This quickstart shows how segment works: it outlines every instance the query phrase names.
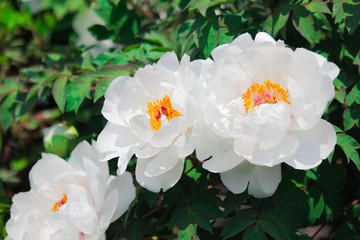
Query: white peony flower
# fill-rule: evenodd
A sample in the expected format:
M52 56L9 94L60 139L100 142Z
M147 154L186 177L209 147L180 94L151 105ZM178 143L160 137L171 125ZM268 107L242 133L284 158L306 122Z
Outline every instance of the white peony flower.
M201 67L208 62L199 60L191 62L189 56L184 55L180 64L174 52L164 54L156 64L146 66L136 72L134 77L119 77L110 84L105 94L105 100L102 112L108 122L98 138L98 147L104 154L104 161L118 156L118 174L122 174L125 170L129 161L133 154L137 156L136 178L140 185L154 192L158 192L162 189L165 191L177 183L183 171L185 157L194 152L194 141L193 132L199 112L203 93L200 78Z
M23 240L27 239L36 240L73 240L77 239L86 240L94 240L105 239L105 232L111 222L119 218L127 209L135 197L135 188L132 182L132 175L127 172L120 176L110 176L107 163L99 162L99 152L84 140L74 149L68 162L52 154L42 154L42 158L32 168L29 175L31 190L17 194L13 197L13 204L11 208L11 217L5 226L10 240Z
M281 171L280 164L284 162L297 169L310 169L320 164L332 151L336 142L336 134L331 124L321 118L329 101L334 97L334 87L332 82L339 72L338 67L321 56L305 49L299 48L294 51L284 45L283 41L276 41L269 35L265 33L258 33L254 40L246 33L235 39L232 43L219 46L213 50L212 55L214 64L208 68L208 86L209 96L204 106L204 119L209 129L204 130L202 140L195 150L200 161L212 156L202 167L212 172L220 173L222 181L232 192L237 193L243 192L249 184L249 193L257 197L267 197L274 193L281 179Z

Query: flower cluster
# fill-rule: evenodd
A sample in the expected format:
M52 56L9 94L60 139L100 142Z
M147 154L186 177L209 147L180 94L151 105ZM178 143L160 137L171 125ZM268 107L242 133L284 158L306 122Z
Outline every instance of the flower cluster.
M31 191L14 195L10 219L7 223L8 239L105 239L105 232L109 225L125 212L135 197L135 190L130 173L125 171L129 162L134 154L137 159L135 174L137 182L146 189L155 192L166 191L178 182L183 172L185 158L194 153L207 171L220 174L222 182L232 193L242 193L248 188L249 194L259 198L272 196L281 180L281 163L285 163L296 169L310 169L320 164L332 151L336 142L336 134L331 124L320 118L334 95L334 87L332 82L339 72L337 66L316 53L300 48L294 51L284 45L284 41L276 41L266 33L258 33L253 41L249 33L237 37L232 43L219 46L212 51L212 59L190 61L190 56L184 55L180 62L174 52L165 53L157 63L140 68L133 77L123 76L116 78L107 88L102 114L109 121L91 146L85 140L74 149L68 162L53 154L43 154L41 159L35 164L30 173ZM118 177L110 176L106 161L118 157ZM47 140L53 135L68 136L61 133L66 127L62 125L45 131Z
M108 163L99 162L99 154L96 148L96 142L92 142L92 146L84 140L75 147L68 162L53 154L42 153L42 157L32 168L29 175L31 191L17 194L13 197L13 203L11 209L11 217L6 225L8 235L7 240L29 239L38 240L50 240L63 239L73 240L77 239L86 240L94 240L105 239L105 232L111 222L119 218L127 209L135 197L135 188L132 182L132 175L127 172L116 177L109 175Z
M281 179L281 163L285 163L297 169L310 169L320 164L332 151L336 142L336 135L331 124L321 118L329 101L334 97L334 87L332 82L339 72L337 66L316 53L300 48L294 51L284 45L283 41L276 41L266 33L258 33L254 41L249 34L244 34L235 39L232 43L219 46L212 51L212 59L190 61L189 56L184 55L179 63L175 53L165 53L157 63L138 70L133 77L119 77L111 83L106 93L102 113L108 122L98 138L99 151L103 153L102 160L108 160L118 156L118 174L123 174L132 155L137 156L136 178L140 185L154 192L165 191L174 185L181 177L185 158L195 150L198 160L206 160L202 166L210 172L219 173L224 184L231 192L238 193L245 191L247 187L250 194L260 198L273 195Z

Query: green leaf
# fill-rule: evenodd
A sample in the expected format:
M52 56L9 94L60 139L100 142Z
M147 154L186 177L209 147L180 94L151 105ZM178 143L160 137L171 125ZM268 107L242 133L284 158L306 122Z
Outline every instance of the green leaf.
M305 8L306 8L312 12L314 13L319 12L329 14L331 14L331 12L327 5L324 1L320 0L312 0L310 3L306 4L304 4Z
M73 111L77 112L81 104L86 96L89 96L90 92L91 84L91 79L93 79L89 76L85 77L81 78L83 79L78 79L68 85L66 103L66 107L65 111L68 112Z
M359 24L360 20L360 3L354 4L344 3L343 6L345 14L346 12L345 23L346 27L350 35L353 35Z
M104 95L108 87L113 80L111 79L103 79L99 80L96 86L95 94L94 98L94 102L95 102L101 97Z
M221 236L225 239L226 239L235 235L243 231L250 226L256 224L256 218L258 214L255 210L251 209L246 209L248 210L243 210L239 212L238 213L235 217L230 218L229 220L224 227L221 233Z
M178 225L180 229L185 229L187 225L194 223L196 223L201 227L211 233L213 232L212 229L211 225L205 211L203 211L200 209L192 208L191 205L189 206L185 206L181 208L177 209L173 211L173 216L168 223L167 226L171 226Z
M343 7L343 5L346 0L334 0L332 15L334 18L335 16L335 23L339 23L345 19L345 13Z
M332 236L332 239L351 240L356 240L360 239L360 232L358 226L349 222L346 222L342 224L337 228Z
M321 194L321 191L316 187L310 187L307 189L309 193L309 201L310 211L308 217L308 219L310 223L314 223L322 214L324 210L325 205L323 197Z
M344 103L346 95L346 89L342 86L337 90L335 92L335 97L340 103Z
M134 70L134 66L130 65L125 66L111 65L107 65L91 75L94 77L100 77L113 78L113 79L119 76L124 76L129 75L129 73L133 68Z
M39 92L41 92L43 87L41 83L40 83L33 85L30 89L25 100L26 102L36 94Z
M158 45L172 49L176 49L176 46L175 46L173 41L171 41L170 37L163 33L156 31L151 31L150 33L146 33L145 36L145 40L158 44Z
M279 226L276 222L269 219L264 218L260 218L258 221L258 223L264 231L274 238L275 239L286 239L281 230L282 226Z
M336 219L341 216L343 212L343 208L342 207L343 205L339 194L334 192L329 193L325 192L323 196L324 197L325 207L325 212L326 220L330 222L334 221Z
M127 227L122 237L126 238L124 239L139 240L144 240L144 234L150 233L149 227L147 223L140 219L138 219L132 225L128 226Z
M280 30L284 28L285 27L291 11L293 10L293 6L285 6L280 8L275 11L274 15L268 17L268 18L264 24L265 28L265 30L273 36L276 36Z
M314 44L316 41L315 31L314 26L314 22L312 17L310 13L301 6L296 6L294 9L292 22L295 28L309 43Z
M356 84L353 88L350 93L351 94L353 98L356 103L360 104L360 82Z
M243 237L243 240L255 240L253 239L260 240L267 240L267 238L264 232L259 225L255 225L245 230Z
M344 130L346 131L351 129L355 124L358 126L360 125L360 114L359 110L351 108L346 108L343 114L344 122Z
M201 39L201 43L203 46L203 51L205 58L209 57L212 51L219 43L219 26L218 21L214 20L215 21L208 22L202 30L203 35L202 35Z
M105 26L97 24L95 24L88 28L88 30L95 39L100 40L106 40L108 39L115 40L115 39L111 37L116 34L112 31L108 30Z
M325 192L340 192L344 188L346 177L346 170L343 164L329 164L329 163L325 161L317 168L316 173L318 177L317 182L318 186L322 188Z
M92 62L92 57L90 53L86 54L83 58L83 60L81 64L81 68L86 69L93 71L96 71L95 67L92 65L91 60Z
M210 0L191 0L187 6L185 7L190 11L197 9L204 17L206 17L206 11L209 6L211 2Z
M66 95L67 91L66 86L68 76L63 76L61 77L60 77L56 80L55 81L52 89L52 93L55 101L59 108L62 113L64 113L66 100Z
M344 134L337 134L337 144L341 147L345 154L349 163L351 159L358 169L359 171L360 169L360 160L359 155L356 149L360 148L360 145L355 139L348 135Z
M249 195L245 193L240 193L242 194L228 194L224 201L224 211L223 213L225 217L236 209L240 209L240 208L245 200L246 202L246 200L251 197Z
M108 0L97 0L96 2L97 8L94 9L94 11L98 16L104 20L107 25L110 25L111 14L110 14L114 7L115 7L114 4L110 3L112 2Z
M194 239L194 240L198 239L197 236L196 232L196 228L195 224L190 224L184 229L179 229L178 235L179 239L180 240L189 240Z
M211 189L206 189L203 184L195 184L191 181L186 193L182 193L176 200L178 204L174 210L173 210L171 219L166 225L171 228L176 225L181 229L185 229L189 224L195 224L213 234L213 231L210 222L210 218L222 217L223 215L219 208L222 204L221 200L216 196L219 190ZM182 181L190 181L190 178L186 178Z

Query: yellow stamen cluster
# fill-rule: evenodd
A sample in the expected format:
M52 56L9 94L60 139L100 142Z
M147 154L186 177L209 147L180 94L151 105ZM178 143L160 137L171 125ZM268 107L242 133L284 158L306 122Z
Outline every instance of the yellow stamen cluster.
M165 97L161 100L157 100L155 103L147 102L148 107L148 111L146 112L149 114L150 120L149 118L151 129L156 131L160 129L161 125L161 117L164 115L168 121L175 117L182 116L179 112L172 108L172 105L170 99L166 94Z
M251 108L253 111L255 106L259 106L259 105L267 103L270 104L274 104L280 101L287 102L285 103L291 104L289 100L288 101L289 95L288 90L285 91L280 85L276 83L273 83L269 80L265 80L264 84L260 84L256 83L252 84L242 96L244 100L244 104L246 111L247 114L250 108Z
M51 210L53 212L55 212L59 210L61 206L65 204L67 201L67 194L63 193L63 198L59 201L55 203Z

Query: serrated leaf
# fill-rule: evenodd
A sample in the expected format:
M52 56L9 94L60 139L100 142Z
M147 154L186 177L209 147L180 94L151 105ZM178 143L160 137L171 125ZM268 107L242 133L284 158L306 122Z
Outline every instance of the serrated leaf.
M346 95L346 89L342 86L337 90L335 92L335 97L340 103L344 103Z
M133 225L128 226L123 234L123 236L125 239L138 240L144 240L144 234L148 233L149 231L149 226L142 220L138 219Z
M341 147L345 154L347 158L348 162L350 161L348 160L352 160L355 165L357 166L358 170L360 170L360 160L359 155L356 149L360 148L360 145L355 139L348 135L344 134L337 134L337 144Z
M172 227L170 226L178 225L180 229L184 229L190 224L197 224L204 229L212 233L213 231L209 220L205 213L199 210L200 209L195 209L190 206L185 206L173 212L174 215L170 220L167 225L167 226Z
M212 51L219 43L219 26L217 21L215 19L214 21L208 22L202 30L203 35L202 35L200 44L202 44L204 49L203 51L205 58L209 57Z
M272 36L276 36L281 29L285 27L291 11L292 11L293 7L294 6L284 6L286 7L282 7L275 11L274 15L270 16L269 17L264 24L266 31L272 35Z
M321 194L321 191L316 187L310 187L307 189L309 193L309 202L310 210L308 218L310 223L314 223L322 214L324 210L325 205L323 197Z
M104 95L108 87L113 80L111 79L103 79L99 80L96 86L96 88L94 98L94 102L95 102L101 97Z
M324 1L320 0L312 0L310 3L306 4L304 4L305 8L306 8L312 12L319 12L324 13L331 14L331 12L327 5Z
M255 225L245 230L243 237L243 240L255 240L253 239L260 240L267 240L267 238L264 232L259 225Z
M307 11L301 6L296 6L294 9L292 22L295 28L306 40L312 44L314 44L316 41L315 31L314 26L314 22L310 13Z
M353 35L359 24L360 20L360 5L359 3L355 4L344 3L343 5L344 11L346 15L345 20L345 24L348 31L350 35Z
M251 197L249 195L245 193L240 193L242 194L230 194L225 198L224 203L224 208L225 208L223 213L225 217L226 216L233 211L238 208L240 209L240 208L245 200L246 200Z
M360 104L360 82L356 84L353 88L350 93L351 94L353 98L356 103Z
M134 68L132 65L123 66L115 65L107 65L91 75L94 77L99 77L114 78L120 76L124 76L129 75L129 71Z
M256 218L258 215L258 213L252 209L247 209L249 210L244 210L239 212L236 216L229 219L229 220L224 227L220 235L226 239L235 235L243 231L248 227L252 225L256 224Z
M339 194L334 192L330 193L325 192L323 196L324 196L325 208L325 212L326 220L330 222L334 221L336 219L341 215L343 211L342 206L342 202Z
M68 76L63 76L55 80L52 90L52 93L55 101L59 108L62 113L64 113L66 100L66 95L67 91L66 86Z
M354 98L352 94L349 93L349 95L348 93L345 99L345 102L347 106L351 106L350 107L356 103Z
M360 122L360 112L356 109L348 108L344 111L343 115L344 121L344 130L346 131L352 128L355 124L359 126L360 125L359 120Z
M65 111L68 112L73 111L77 112L81 104L86 96L89 96L90 92L91 84L91 79L86 79L88 80L82 79L84 80L77 80L69 84L67 89L66 106Z
M277 225L276 222L273 221L269 219L264 218L260 218L258 221L258 223L264 231L274 238L275 239L289 239L284 236L281 230L281 226Z
M184 229L179 229L178 236L179 240L190 240L194 239L195 240L197 239L196 226L194 224L190 224Z
M334 18L335 16L335 23L339 23L345 19L345 15L343 7L345 0L334 0L332 15Z
M206 11L209 6L211 2L210 0L191 0L187 6L185 7L188 8L190 12L191 11L197 9L205 18L206 16Z

